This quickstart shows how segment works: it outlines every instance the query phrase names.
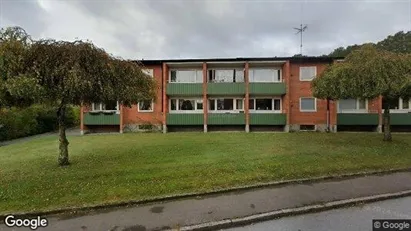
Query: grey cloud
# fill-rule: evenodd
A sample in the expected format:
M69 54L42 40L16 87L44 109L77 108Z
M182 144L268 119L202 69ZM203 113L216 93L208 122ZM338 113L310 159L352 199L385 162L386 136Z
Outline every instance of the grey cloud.
M45 27L45 23L42 19L43 9L38 5L36 1L30 0L0 0L0 27L7 26L19 26L26 29L27 32L34 36L38 36Z
M384 38L388 35L404 29L411 30L411 1L317 1L313 0L299 1L249 0L211 0L207 1L193 0L146 0L126 1L72 1L66 2L88 17L104 21L100 26L103 28L109 25L115 29L109 34L97 33L93 36L101 41L106 40L113 44L109 51L117 55L134 58L176 58L254 56L284 56L293 55L299 52L299 36L295 34L293 27L298 27L302 17L308 26L308 30L304 33L304 54L311 55L327 54L337 47L366 42L374 42ZM27 29L36 28L41 28L41 20L33 20L32 24L27 24ZM36 13L33 18L42 18ZM42 10L31 8L37 12ZM6 19L13 18L9 14ZM301 5L304 9L301 15ZM20 7L29 8L25 5ZM83 25L72 25L80 27Z

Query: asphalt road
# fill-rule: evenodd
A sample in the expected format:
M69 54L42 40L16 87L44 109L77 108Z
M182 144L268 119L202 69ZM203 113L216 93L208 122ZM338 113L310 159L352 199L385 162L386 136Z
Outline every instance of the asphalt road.
M411 219L411 197L397 199L382 201L374 203L362 205L354 207L345 208L317 213L282 218L265 222L255 224L243 227L228 229L225 231L248 231L252 230L263 231L267 230L308 231L348 231L372 231L372 219Z
M52 231L102 231L106 230L125 231L135 231L158 230L166 228L175 228L190 225L222 220L230 218L243 217L278 210L328 202L382 194L399 192L411 189L411 172L400 172L384 175L376 175L302 183L298 184L288 184L207 196L189 198L182 200L173 200L137 206L115 208L104 210L91 211L84 213L68 214L53 216L44 216L48 221L48 226L37 230ZM0 222L0 230L31 230L28 228L9 228ZM322 222L314 220L306 224L315 227ZM324 223L324 230L329 230L325 224L327 219L319 217ZM371 222L372 217L364 218L364 222ZM294 230L285 228L273 229L276 230ZM336 221L340 216L335 216ZM273 230L268 224L268 229ZM409 208L411 203L407 202ZM303 223L299 227L303 228ZM299 222L304 222L304 219Z

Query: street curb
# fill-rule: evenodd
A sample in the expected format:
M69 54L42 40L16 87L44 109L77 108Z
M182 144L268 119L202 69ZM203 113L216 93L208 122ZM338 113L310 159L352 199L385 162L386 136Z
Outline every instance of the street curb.
M194 225L184 226L177 229L170 229L168 230L189 231L208 231L220 229L224 229L252 224L253 223L265 221L287 216L290 216L308 213L317 212L344 207L361 203L370 203L372 202L403 197L411 195L411 190L401 191L402 192L384 194L350 199L329 202L294 208L284 209L249 216L240 218L227 219L200 224Z
M268 182L229 188L213 190L207 192L178 194L161 197L155 197L150 199L136 200L123 201L112 203L101 204L92 206L75 207L71 207L59 209L39 211L34 211L19 213L12 213L13 215L21 217L31 217L71 213L90 212L96 210L100 210L116 208L150 204L170 201L210 196L226 193L244 191L248 190L296 184L306 184L332 180L340 180L375 175L384 175L401 172L411 172L411 168L403 168L401 169L392 169L380 171L360 172L347 174L308 178ZM11 213L6 214L0 214L0 224L4 221L5 217Z

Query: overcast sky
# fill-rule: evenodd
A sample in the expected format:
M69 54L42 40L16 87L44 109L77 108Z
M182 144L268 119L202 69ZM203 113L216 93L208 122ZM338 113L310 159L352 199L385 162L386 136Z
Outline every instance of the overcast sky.
M361 1L331 0L325 1L313 0L289 1L267 0L117 0L0 0L0 27L19 25L35 38L51 38L65 40L88 39L111 54L125 58L142 59L238 57L257 57L290 56L299 53L300 38L292 28L300 26L301 20L309 27L304 33L303 54L308 55L328 54L336 47L382 40L388 35L402 30L411 31L411 0Z

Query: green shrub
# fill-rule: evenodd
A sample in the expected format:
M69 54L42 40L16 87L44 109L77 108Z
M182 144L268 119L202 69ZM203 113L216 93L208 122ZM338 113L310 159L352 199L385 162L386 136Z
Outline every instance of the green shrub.
M79 125L80 123L80 107L76 106L69 106L66 111L66 126L69 127L74 127Z
M57 116L57 108L55 107L40 105L35 105L28 108L20 109L21 108L0 109L0 141L8 140L17 138L54 131L58 129ZM80 125L80 107L69 106L66 111L66 128L73 127Z

